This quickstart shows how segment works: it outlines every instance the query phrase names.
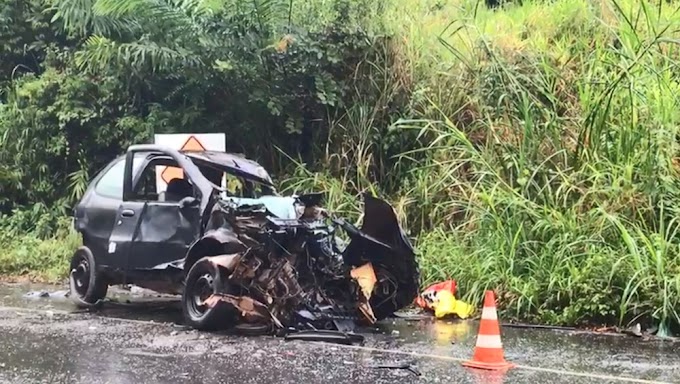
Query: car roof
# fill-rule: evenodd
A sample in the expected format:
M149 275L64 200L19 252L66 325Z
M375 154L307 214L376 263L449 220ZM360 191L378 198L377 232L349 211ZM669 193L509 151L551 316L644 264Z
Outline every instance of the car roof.
M220 168L226 168L235 173L239 173L269 185L273 183L269 174L260 164L239 154L217 151L212 151L205 150L201 151L178 151L189 158L196 163L201 163Z

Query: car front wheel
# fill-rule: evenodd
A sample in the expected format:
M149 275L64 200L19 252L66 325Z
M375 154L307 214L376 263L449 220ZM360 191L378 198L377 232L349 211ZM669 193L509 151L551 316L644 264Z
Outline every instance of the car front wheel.
M182 297L182 306L185 320L188 325L196 329L209 331L227 328L228 326L233 325L237 314L236 310L229 304L222 301L217 301L212 307L204 303L211 295L220 292L222 282L219 270L208 258L202 258L193 265L186 276L184 289Z

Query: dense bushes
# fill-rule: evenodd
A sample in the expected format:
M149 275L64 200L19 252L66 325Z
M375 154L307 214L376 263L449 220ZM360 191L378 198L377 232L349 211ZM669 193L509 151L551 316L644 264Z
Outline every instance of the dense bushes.
M39 64L31 74L12 77L3 60L0 77L8 82L0 110L0 208L5 215L0 224L13 234L2 238L11 250L34 243L16 240L40 223L33 237L54 237L57 223L96 169L130 143L148 140L154 132L226 132L229 149L249 154L274 171L286 191L326 189L333 210L358 218L357 192L368 190L390 198L419 247L424 283L449 277L458 279L462 295L477 302L486 288L497 289L505 315L543 322L575 324L588 322L625 323L632 320L668 326L680 324L680 268L676 217L680 208L677 158L678 86L675 26L680 20L669 3L641 1L586 0L528 1L491 10L474 0L365 1L361 0L290 1L44 0L53 7L39 16L36 9L5 0L19 14L42 21L20 29L12 40L32 45ZM24 63L23 51L12 45L8 62ZM20 273L21 267L4 268L5 272Z

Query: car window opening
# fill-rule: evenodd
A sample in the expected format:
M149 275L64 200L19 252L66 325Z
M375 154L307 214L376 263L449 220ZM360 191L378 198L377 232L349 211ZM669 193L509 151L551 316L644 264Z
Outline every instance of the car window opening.
M146 166L137 179L133 192L133 199L139 201L178 202L186 197L196 197L194 187L188 176L174 159L162 157L151 159ZM159 178L166 183L165 190L158 190L158 186Z
M276 195L276 191L272 187L254 180L235 175L213 166L201 164L197 165L200 170L209 181L225 190L220 195L224 198L232 197L239 198L259 198L263 196L272 196Z

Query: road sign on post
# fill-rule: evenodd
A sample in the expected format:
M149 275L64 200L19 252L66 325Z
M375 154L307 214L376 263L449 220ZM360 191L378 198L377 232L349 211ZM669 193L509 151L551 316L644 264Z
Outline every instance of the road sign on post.
M202 151L206 150L217 151L225 151L226 147L226 137L224 133L189 133L185 134L158 134L154 135L154 143L182 151ZM175 178L184 178L182 170L176 167L162 166L156 167L156 174L157 194L166 190L168 182Z

